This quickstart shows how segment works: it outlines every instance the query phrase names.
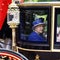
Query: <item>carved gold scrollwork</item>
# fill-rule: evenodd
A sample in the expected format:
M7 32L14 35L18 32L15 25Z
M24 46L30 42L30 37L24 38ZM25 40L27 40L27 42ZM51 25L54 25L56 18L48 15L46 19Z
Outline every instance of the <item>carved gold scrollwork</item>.
M40 56L38 54L35 56L35 60L40 60Z

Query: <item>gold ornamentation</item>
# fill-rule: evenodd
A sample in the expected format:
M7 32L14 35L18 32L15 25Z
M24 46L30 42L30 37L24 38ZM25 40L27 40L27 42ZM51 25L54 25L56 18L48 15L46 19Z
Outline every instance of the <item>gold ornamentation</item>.
M40 60L40 58L38 54L35 56L35 60Z

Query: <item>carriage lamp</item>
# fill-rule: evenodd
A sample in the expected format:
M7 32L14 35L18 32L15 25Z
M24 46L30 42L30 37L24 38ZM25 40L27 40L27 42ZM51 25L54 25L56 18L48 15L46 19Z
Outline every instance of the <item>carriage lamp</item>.
M12 30L12 50L14 46L15 48L16 44L16 39L15 28L17 28L20 22L19 19L19 13L20 15L19 7L15 4L13 0L11 1L13 2L9 5L7 13L7 23Z

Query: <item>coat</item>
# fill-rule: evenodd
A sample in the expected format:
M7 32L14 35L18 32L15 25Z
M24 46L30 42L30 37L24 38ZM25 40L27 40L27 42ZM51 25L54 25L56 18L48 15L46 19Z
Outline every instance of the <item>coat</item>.
M41 42L46 41L45 36L44 38L43 34L39 34L33 31L29 36L28 39L30 41L34 41L39 42L40 41Z

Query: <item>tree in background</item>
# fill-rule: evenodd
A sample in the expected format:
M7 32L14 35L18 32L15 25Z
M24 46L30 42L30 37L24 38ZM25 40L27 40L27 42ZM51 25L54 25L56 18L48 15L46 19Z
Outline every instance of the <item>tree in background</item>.
M37 2L41 2L52 1L60 1L60 0L23 0L26 1L30 1Z

